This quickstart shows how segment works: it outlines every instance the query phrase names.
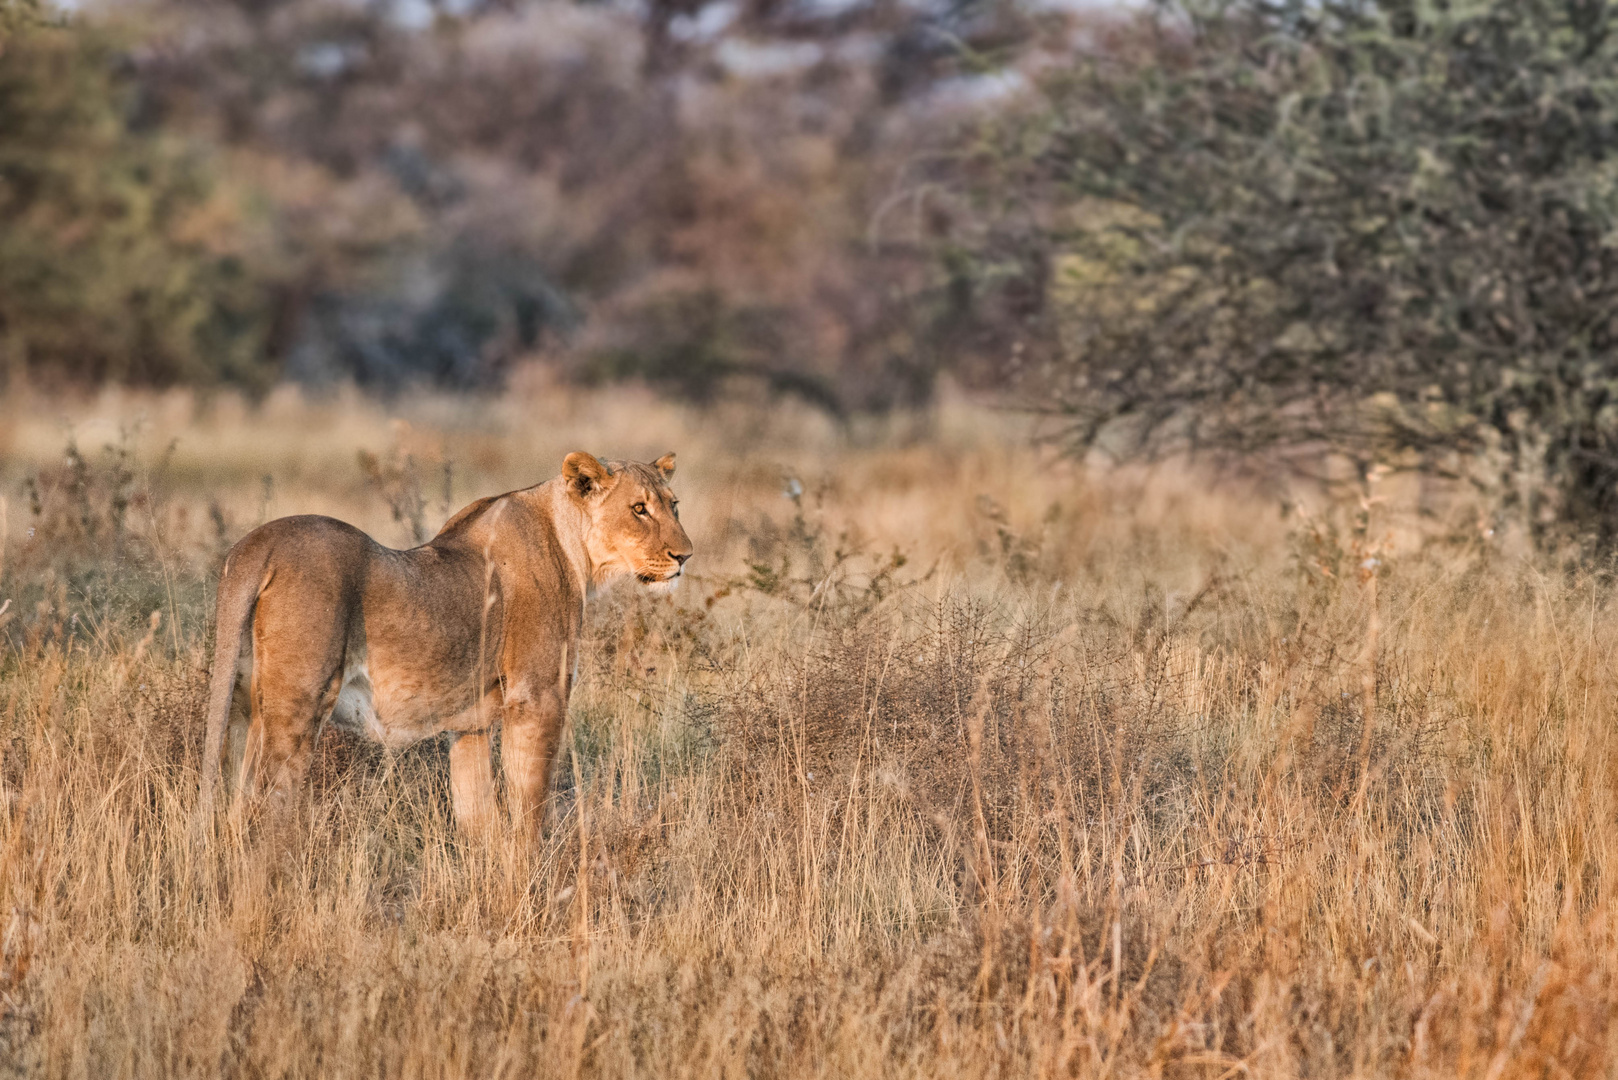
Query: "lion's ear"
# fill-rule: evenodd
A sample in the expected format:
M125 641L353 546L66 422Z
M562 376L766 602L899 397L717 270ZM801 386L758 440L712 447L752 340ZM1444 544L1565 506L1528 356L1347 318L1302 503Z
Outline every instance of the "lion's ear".
M574 452L567 455L563 463L562 474L569 489L579 496L587 496L610 488L613 477L610 469L591 454L583 452Z
M653 464L662 475L665 481L671 479L675 471L675 453L671 451L656 460Z

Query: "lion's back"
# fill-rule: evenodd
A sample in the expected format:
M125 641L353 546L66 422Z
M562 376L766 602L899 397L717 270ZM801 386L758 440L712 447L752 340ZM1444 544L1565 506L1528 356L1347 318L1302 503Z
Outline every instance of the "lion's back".
M336 519L318 515L299 515L276 519L254 529L234 545L226 557L220 588L228 588L237 583L258 593L270 588L281 593L288 590L329 600L349 595L361 587L374 557L388 551L361 530Z
M334 560L345 562L358 558L363 559L385 549L360 529L334 518L321 515L294 515L273 520L253 529L234 545L227 556L227 564L265 554L276 560L312 565L329 564Z

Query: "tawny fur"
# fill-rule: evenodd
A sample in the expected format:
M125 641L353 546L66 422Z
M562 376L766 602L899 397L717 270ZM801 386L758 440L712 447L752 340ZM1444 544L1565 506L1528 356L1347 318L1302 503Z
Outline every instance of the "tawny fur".
M458 734L451 750L451 783L456 821L473 830L490 825L496 802L490 752L490 730L500 724L508 809L519 831L531 831L539 821L573 683L585 602L594 589L626 574L651 587L672 588L692 550L667 482L675 470L672 453L652 464L608 462L577 452L567 456L561 475L540 485L475 502L455 515L429 543L407 551L388 549L348 524L318 515L277 519L249 533L228 553L218 590L216 646L210 686L200 806L209 813L230 726L232 758L241 757L238 796L266 795L280 805L292 799L307 773L317 734L327 722L392 746L402 746L447 730Z

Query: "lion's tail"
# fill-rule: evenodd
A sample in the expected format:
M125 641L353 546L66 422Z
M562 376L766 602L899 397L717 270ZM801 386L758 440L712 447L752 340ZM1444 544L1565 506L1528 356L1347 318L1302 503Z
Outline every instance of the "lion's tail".
M262 582L265 557L254 560L240 552L233 552L227 558L220 579L216 608L216 640L210 682L200 788L199 812L205 819L212 811L214 790L220 769L222 748L236 682L238 661L243 636L249 628Z

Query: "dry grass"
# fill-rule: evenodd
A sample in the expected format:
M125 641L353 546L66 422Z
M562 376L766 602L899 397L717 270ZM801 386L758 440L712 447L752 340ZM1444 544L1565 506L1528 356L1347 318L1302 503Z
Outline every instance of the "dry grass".
M807 415L758 409L695 414L634 396L611 401L534 385L482 410L444 400L399 403L408 426L361 402L274 400L262 411L149 397L0 405L0 494L6 499L0 613L0 1075L574 1075L1587 1076L1614 1073L1614 883L1618 876L1613 590L1605 575L1510 551L1463 506L1420 518L1410 498L1283 517L1274 498L1213 492L1192 476L1086 473L1019 444L1017 419L951 404L930 417L840 432ZM452 829L441 745L392 756L329 737L304 820L289 835L201 835L193 829L209 575L220 548L268 514L332 511L397 544L474 495L546 477L569 448L645 457L680 450L680 489L699 554L693 582L667 602L620 590L594 608L595 662L578 696L544 842L533 852L467 845ZM68 414L80 456L63 461Z

